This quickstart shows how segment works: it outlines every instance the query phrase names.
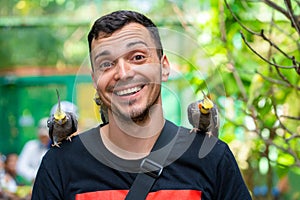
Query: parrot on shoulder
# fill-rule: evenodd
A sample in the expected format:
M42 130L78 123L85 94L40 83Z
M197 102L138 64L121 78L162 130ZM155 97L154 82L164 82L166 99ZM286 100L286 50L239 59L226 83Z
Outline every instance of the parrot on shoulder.
M203 131L207 133L209 137L213 136L218 137L219 123L219 119L218 108L208 96L202 92L204 97L204 99L193 102L189 105L187 109L189 122L193 127L190 132L199 132Z
M78 126L78 122L75 113L70 112L66 112L62 110L61 105L60 98L58 90L56 90L58 99L58 102L56 110L49 118L47 122L47 126L49 127L49 136L53 142L52 146L55 146L60 147L59 144L64 140L70 140L71 142L71 137L73 137L77 130Z

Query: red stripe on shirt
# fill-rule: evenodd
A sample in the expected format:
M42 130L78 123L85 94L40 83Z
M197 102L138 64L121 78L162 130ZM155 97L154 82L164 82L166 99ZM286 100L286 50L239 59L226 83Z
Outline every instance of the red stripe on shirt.
M164 200L168 199L177 200L201 200L201 191L193 190L162 190L154 192L150 192L147 197L146 200ZM76 196L76 200L106 200L124 200L128 192L128 190L107 190L103 191L100 191L90 192L78 194Z

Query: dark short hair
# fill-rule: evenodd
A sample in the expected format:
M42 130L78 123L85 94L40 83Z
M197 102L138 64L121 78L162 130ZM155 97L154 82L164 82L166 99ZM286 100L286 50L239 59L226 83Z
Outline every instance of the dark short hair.
M126 25L133 22L138 23L142 25L148 29L155 42L157 54L159 58L161 58L163 54L163 50L162 46L161 41L157 27L151 20L144 15L140 13L133 11L123 10L119 10L106 15L101 17L95 21L88 35L89 50L90 54L92 50L91 48L92 40L98 38L100 33L102 38L103 37L107 37L109 36Z

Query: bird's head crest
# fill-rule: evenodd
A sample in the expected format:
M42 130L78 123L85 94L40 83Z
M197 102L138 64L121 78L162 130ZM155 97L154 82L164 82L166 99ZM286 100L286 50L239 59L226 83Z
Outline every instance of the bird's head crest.
M205 92L202 92L204 96L204 98L198 105L199 108L201 113L206 114L210 112L210 108L211 110L214 106L213 102L212 102L208 96L203 93Z
M57 123L60 125L66 124L65 123L67 120L66 116L62 118L55 118L54 116L54 119L56 122Z
M65 123L66 119L66 114L61 108L60 98L58 90L56 90L58 99L58 105L56 110L54 114L54 119L60 124L61 124Z

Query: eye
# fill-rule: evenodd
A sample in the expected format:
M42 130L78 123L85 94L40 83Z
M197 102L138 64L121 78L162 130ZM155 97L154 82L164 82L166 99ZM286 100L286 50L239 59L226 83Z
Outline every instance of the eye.
M105 62L100 63L99 68L101 70L105 70L114 66L114 62L109 61L105 61Z
M146 61L147 57L146 55L141 53L137 53L137 54L132 55L131 59L130 59L132 63L137 63L135 64L144 63Z
M145 58L145 56L141 55L136 55L135 57L134 55L134 60L141 60Z

